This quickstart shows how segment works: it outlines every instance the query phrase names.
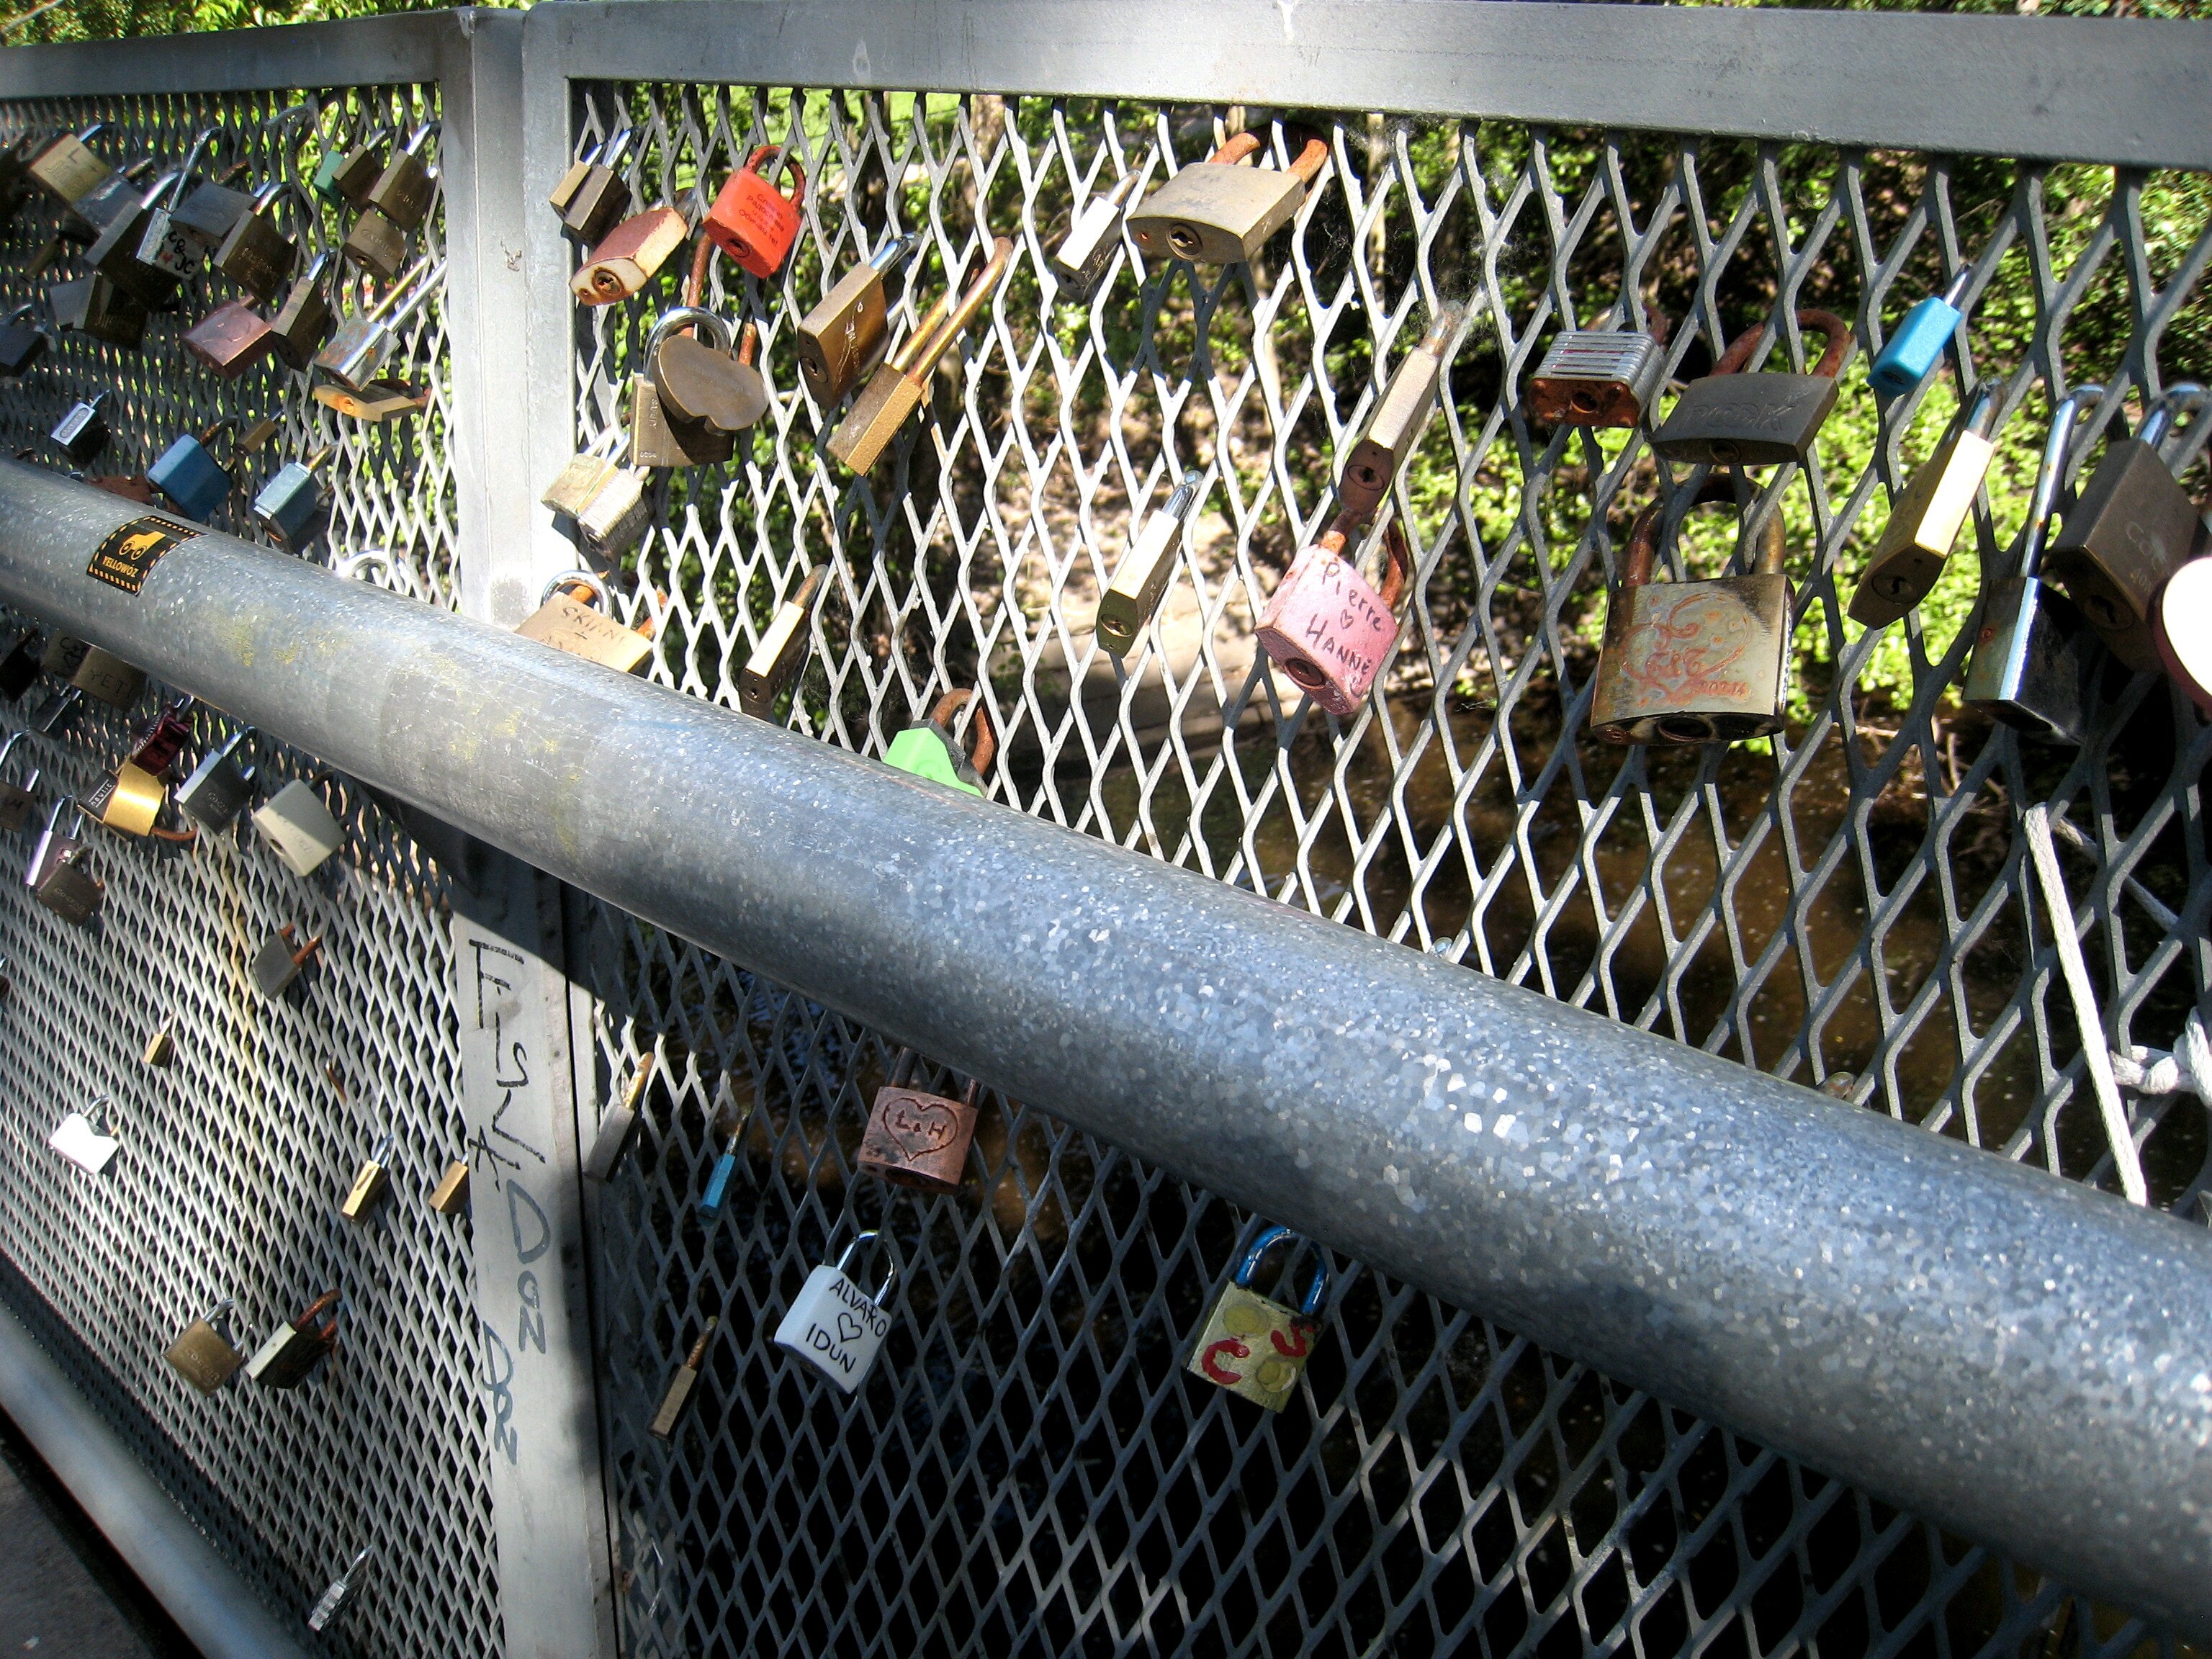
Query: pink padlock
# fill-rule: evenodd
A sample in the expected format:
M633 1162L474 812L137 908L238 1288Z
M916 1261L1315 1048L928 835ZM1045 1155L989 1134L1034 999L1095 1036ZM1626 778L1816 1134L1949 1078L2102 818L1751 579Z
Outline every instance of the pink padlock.
M1395 651L1401 629L1395 609L1408 579L1412 560L1402 527L1395 519L1384 531L1385 571L1380 593L1342 556L1348 534L1343 519L1300 554L1271 598L1257 633L1257 641L1273 660L1323 708L1341 718L1352 714Z

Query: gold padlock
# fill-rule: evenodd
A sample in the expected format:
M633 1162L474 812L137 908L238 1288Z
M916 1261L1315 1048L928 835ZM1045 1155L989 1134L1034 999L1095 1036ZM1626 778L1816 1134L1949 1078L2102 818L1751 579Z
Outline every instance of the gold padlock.
M516 629L520 635L626 673L641 671L652 654L651 619L643 630L630 629L614 617L579 600L568 590L579 589L590 594L603 605L607 603L607 590L599 578L589 571L574 570L556 575L544 590L540 607Z
M1182 546L1182 529L1201 495L1204 479L1187 477L1146 520L1142 532L1118 562L1111 584L1101 600L1094 620L1097 635L1114 656L1127 656L1158 609L1176 570Z
M106 827L136 837L144 837L152 833L167 795L167 787L160 778L126 761L84 802L87 811Z
M173 1063L174 1053L173 1025L175 1021L172 1018L166 1021L149 1038L142 1053L142 1064L153 1068L167 1068Z
M1997 406L1994 388L1984 386L1958 430L1938 447L1893 502L1886 529L1851 597L1848 614L1868 628L1881 628L1903 617L1933 589L1995 457L1993 435L1983 430Z
M1460 307L1440 305L1426 333L1393 373L1383 396L1359 440L1351 447L1338 488L1343 506L1367 519L1376 512L1418 442L1437 402L1451 346L1465 314Z
M740 711L761 719L772 719L775 702L795 678L806 657L809 643L807 628L816 596L826 578L828 566L815 565L793 595L778 606L768 629L740 672L738 682Z
M719 1322L719 1316L709 1317L684 1363L672 1380L648 1430L654 1437L665 1442L671 1439L696 1387L710 1340Z
M339 1211L347 1221L358 1224L366 1221L389 1187L388 1161L393 1150L393 1137L387 1133L375 1145L368 1158L364 1161Z
M215 1310L189 1323L166 1351L164 1358L185 1380L206 1395L216 1394L246 1363L246 1356L233 1347L220 1325L234 1309L234 1302L226 1297Z
M1011 263L1013 247L1009 238L995 238L992 258L956 307L950 305L953 279L949 278L947 291L923 318L914 334L876 372L833 434L827 447L830 454L855 472L869 471L925 400L929 376L966 327L990 299Z
M1175 257L1201 264L1223 264L1251 260L1276 231L1295 216L1328 158L1328 146L1318 136L1309 139L1290 167L1280 170L1237 165L1261 149L1260 136L1249 132L1235 135L1206 161L1182 168L1128 217L1128 227L1144 254L1157 260Z
M1260 1294L1250 1284L1265 1255L1276 1243L1297 1239L1288 1228L1273 1226L1263 1229L1243 1256L1231 1280L1216 1299L1188 1364L1188 1370L1270 1411L1279 1411L1289 1402L1320 1333L1319 1312L1329 1283L1325 1263L1318 1262L1304 1298L1295 1310Z
M430 1207L437 1213L449 1217L459 1213L468 1206L470 1166L466 1160L456 1160L451 1163L430 1196Z

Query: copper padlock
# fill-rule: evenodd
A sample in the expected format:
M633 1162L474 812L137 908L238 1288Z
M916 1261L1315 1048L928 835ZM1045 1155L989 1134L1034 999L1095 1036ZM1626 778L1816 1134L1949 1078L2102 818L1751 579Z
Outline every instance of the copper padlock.
M269 323L248 301L234 301L219 307L183 335L185 349L222 380L234 380L242 377L275 350L278 339Z
M796 678L806 658L809 646L808 627L816 595L823 586L828 569L827 564L812 567L795 592L778 606L769 625L739 673L738 684L740 712L765 720L773 719L775 702Z
M941 1194L957 1191L978 1119L979 1081L971 1079L959 1100L908 1087L915 1060L914 1050L902 1048L886 1085L878 1089L856 1158L857 1166L893 1183Z
M799 234L806 185L805 171L793 150L786 147L779 169L794 179L793 193L787 198L757 171L761 163L775 153L775 145L763 145L754 150L744 165L729 176L702 222L701 231L749 273L761 279L771 278L783 264Z
M591 595L602 607L609 604L605 586L592 572L576 570L557 574L546 586L538 609L517 629L520 635L626 673L642 672L652 653L651 620L643 629L632 629L611 615L582 603L569 590L575 589Z
M1415 447L1436 405L1454 341L1465 314L1460 307L1440 305L1425 334L1395 371L1360 439L1350 449L1338 487L1344 507L1368 520L1376 513Z
M655 206L621 222L591 252L588 259L570 283L573 294L586 305L602 306L630 297L651 280L690 234L684 215L670 206Z

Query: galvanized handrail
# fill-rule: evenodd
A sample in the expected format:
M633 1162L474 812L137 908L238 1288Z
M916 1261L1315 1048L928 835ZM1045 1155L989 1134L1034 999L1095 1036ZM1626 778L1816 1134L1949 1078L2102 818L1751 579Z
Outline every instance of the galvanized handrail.
M85 574L94 547L133 514L113 497L33 467L0 464L0 596L644 919L772 976L1076 1124L1400 1276L2197 1638L2212 1626L2212 1237L2189 1227L1642 1032L453 617L212 532L167 552L134 597Z

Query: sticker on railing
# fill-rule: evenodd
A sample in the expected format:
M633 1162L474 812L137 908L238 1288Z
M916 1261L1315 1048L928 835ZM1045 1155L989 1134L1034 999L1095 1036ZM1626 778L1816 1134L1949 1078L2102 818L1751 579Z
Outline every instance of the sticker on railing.
M202 533L198 530L174 521L152 517L140 517L117 528L100 544L88 567L87 574L133 595L138 594L153 565L169 550Z

